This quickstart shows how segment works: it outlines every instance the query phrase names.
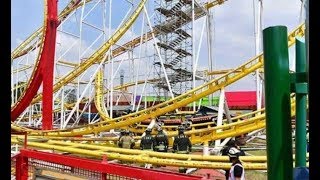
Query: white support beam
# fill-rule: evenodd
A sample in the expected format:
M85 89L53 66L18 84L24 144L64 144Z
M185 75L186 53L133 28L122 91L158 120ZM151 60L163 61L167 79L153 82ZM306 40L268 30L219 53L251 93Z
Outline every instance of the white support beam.
M231 117L228 105L225 97L224 100L224 111L226 115L226 117L228 121L228 123L232 123Z
M209 8L211 9L208 9L206 25L207 38L208 56L208 62L209 72L212 72L213 70L213 51L212 53L213 49L214 43L213 45L215 33L214 24L214 17L213 12L214 14L214 8ZM208 97L209 102L209 106L212 106L213 94L210 94ZM209 81L210 80L214 77L211 75L210 75L207 77Z
M132 111L136 110L135 109L136 100L137 92L137 86L139 73L140 69L140 64L141 64L139 61L138 66L136 72L135 85L133 98L132 103ZM145 17L143 14L142 18L142 22L141 33L140 38L141 36L140 40L139 55L138 54L139 58L138 58L141 62L142 47L143 41L144 25Z
M229 140L233 139L229 137L229 138L224 139L224 141L219 144L221 145L217 146L213 147L215 148L209 148L209 152L210 154L219 155L222 149L229 141Z
M153 129L153 127L154 127L156 123L154 122L156 122L155 119L152 119L148 126L147 125L147 129ZM141 137L145 136L145 131L141 136ZM139 141L140 141L140 140L139 139Z
M195 67L196 69L195 65L196 63L195 56L195 47L194 49L195 41L195 34L194 29L195 11L194 13L195 9L195 3L194 1L196 0L192 0L192 54L193 70L193 90L196 86L195 81L195 71L196 73ZM193 111L196 111L196 102L193 102Z
M255 44L255 55L258 55L261 51L262 47L261 43L262 25L262 0L253 0L253 4L254 22L254 26ZM262 87L261 83L262 83L259 70L256 70L255 74L256 78L256 100L257 110L260 110L262 106ZM255 1L258 1L257 6Z
M219 104L218 115L217 122L217 126L221 126L222 125L222 121L224 112L224 108L225 96L225 92L224 88L221 88L220 93ZM221 140L219 139L215 141L215 147L220 146ZM220 130L216 131L218 132L222 131Z
M205 156L206 155L210 155L209 149L209 145L207 140L205 143L204 141L203 150L203 155Z

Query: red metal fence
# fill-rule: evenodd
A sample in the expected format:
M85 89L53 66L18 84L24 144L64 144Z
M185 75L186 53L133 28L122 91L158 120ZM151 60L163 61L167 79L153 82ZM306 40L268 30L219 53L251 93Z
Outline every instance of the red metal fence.
M75 157L67 155L63 155L38 151L34 150L26 149L21 149L19 154L12 158L11 163L12 168L12 172L15 172L16 178L18 180L22 180L33 179L38 176L41 176L41 171L43 176L45 171L48 177L52 177L54 173L55 173L62 177L63 175L66 180L72 176L74 180L75 179L105 180L108 179L113 180L115 179L120 180L124 179L131 180L146 179L151 180L155 179L186 180L194 180L203 178L199 176L179 174L181 173L166 172L154 170L117 164L112 164L105 161L100 161Z

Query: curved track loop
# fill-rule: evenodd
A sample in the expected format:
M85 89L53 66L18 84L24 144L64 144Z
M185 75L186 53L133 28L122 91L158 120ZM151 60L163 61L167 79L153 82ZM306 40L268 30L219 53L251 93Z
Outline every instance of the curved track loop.
M22 43L11 53L11 61L26 54L37 47L39 47L42 43L35 44L35 43L26 48L34 39L40 35L41 35L44 30L45 27L42 27L40 28L32 34ZM71 0L68 4L62 11L59 15L58 18L58 25L64 20L68 17L67 16L71 14L71 12L72 12L79 7L84 3L80 3L81 0ZM92 0L90 0L85 1L88 2Z
M31 77L28 82L25 89L21 95L18 100L11 109L11 121L14 121L29 105L32 100L32 99L36 94L42 82L43 77L42 76L41 71L42 67L45 62L43 61L45 56L43 52L47 51L49 43L51 38L50 36L52 32L50 30L50 22L49 17L52 12L51 8L47 3L45 0L44 26L43 31L44 31L43 35L44 35L41 40L41 45L35 65L35 67L32 73Z
M103 83L103 71L101 70L99 70L96 76L95 81L95 90L96 88L94 100L95 106L97 109L99 113L101 120L106 121L111 119L108 114L104 103L105 101L104 102Z

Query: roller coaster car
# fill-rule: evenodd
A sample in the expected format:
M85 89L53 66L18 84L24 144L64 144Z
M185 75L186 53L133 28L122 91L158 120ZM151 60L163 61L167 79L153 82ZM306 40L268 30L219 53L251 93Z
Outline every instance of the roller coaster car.
M194 115L191 119L190 117L191 122L195 124L200 123L209 122L213 122L215 119L217 115L207 115L198 114Z
M173 125L180 125L182 122L182 120L174 117L174 119L168 119L164 120L164 124L168 125L166 124L170 125L168 124Z

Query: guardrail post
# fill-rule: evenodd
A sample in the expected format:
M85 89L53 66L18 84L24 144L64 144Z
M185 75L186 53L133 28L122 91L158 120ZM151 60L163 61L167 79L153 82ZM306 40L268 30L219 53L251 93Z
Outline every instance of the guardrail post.
M307 113L306 109L307 105L307 83L305 82L299 82L298 80L298 76L296 76L296 80L294 84L296 95L296 122L295 129L296 127L295 140L295 150L296 150L295 154L295 159L296 167L305 167L306 165L306 149L307 147L306 142L307 144L306 135L306 121ZM297 75L300 73L305 73L306 71L306 57L305 44L300 39L296 38L296 71Z
M272 27L269 27L263 30L263 39L264 61L265 83L266 122L267 140L267 160L268 180L275 180L292 179L293 175L293 170L292 145L290 107L290 86L289 63L287 31L287 27L283 26L276 26Z
M18 156L17 154L16 161L16 180L27 180L28 178L28 158L23 156L24 155L20 154Z

